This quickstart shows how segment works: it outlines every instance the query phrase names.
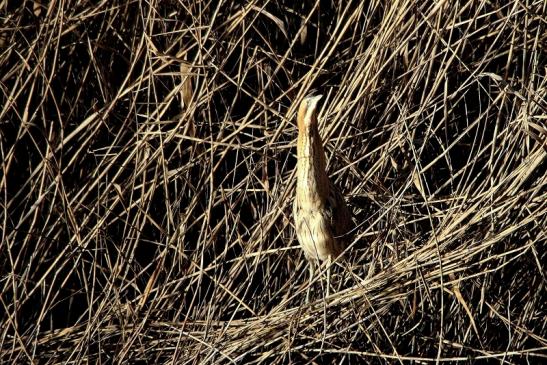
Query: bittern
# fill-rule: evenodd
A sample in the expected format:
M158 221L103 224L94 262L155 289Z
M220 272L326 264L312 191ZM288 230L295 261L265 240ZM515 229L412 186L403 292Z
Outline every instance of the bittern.
M327 297L329 292L330 278L330 268L332 261L344 251L347 240L346 236L352 225L351 215L342 194L330 180L326 171L326 165L325 154L318 128L317 113L317 105L322 95L305 97L299 107L297 119L298 129L297 152L297 186L293 209L297 238L310 264L310 287L314 274L314 265L327 260ZM309 302L309 286L305 300Z

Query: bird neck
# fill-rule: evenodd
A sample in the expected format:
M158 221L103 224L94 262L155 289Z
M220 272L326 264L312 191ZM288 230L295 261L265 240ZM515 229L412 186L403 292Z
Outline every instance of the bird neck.
M312 207L322 206L328 198L329 192L329 182L326 170L325 154L320 136L316 125L312 124L310 127L299 131L297 146L297 199L299 199L303 206L308 205Z

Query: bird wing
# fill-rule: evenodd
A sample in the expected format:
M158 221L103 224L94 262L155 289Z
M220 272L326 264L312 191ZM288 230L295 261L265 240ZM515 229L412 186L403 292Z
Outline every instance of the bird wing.
M347 237L346 234L352 229L352 224L351 215L345 200L343 196L336 186L330 182L330 190L327 202L327 212L333 234L337 239L339 241L346 241Z

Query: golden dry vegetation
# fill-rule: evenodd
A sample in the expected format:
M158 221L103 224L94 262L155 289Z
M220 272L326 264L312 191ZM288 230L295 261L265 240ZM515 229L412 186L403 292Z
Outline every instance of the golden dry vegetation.
M0 1L0 363L72 363L390 363L481 362L519 364L547 362L546 286L547 3L542 0L310 1L51 1ZM335 265L331 278L337 289L325 298L321 277L314 283L311 301L306 305L307 263L296 240L291 212L295 183L296 109L300 100L314 88L324 95L319 116L330 176L346 196L357 226L346 260Z

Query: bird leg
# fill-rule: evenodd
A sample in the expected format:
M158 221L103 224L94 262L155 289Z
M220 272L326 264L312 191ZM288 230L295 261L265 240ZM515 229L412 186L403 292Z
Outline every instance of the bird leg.
M331 266L331 255L329 255L327 259L327 270L326 275L327 275L326 279L327 283L326 288L326 297L330 296L329 295L330 289L330 284Z
M314 270L314 263L310 261L309 264L309 281L306 296L306 303L309 303L309 300L311 288L313 281L315 268Z

